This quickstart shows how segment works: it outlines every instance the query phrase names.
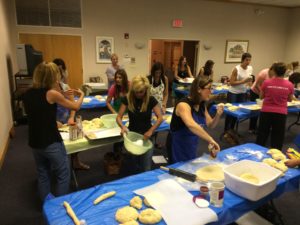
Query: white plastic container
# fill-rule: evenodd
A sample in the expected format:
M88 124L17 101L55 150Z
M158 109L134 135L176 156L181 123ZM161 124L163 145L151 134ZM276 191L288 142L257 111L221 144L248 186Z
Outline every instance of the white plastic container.
M100 118L106 128L113 128L118 126L117 122L116 121L117 114L104 114L106 115L102 115Z
M133 132L129 131L125 136L124 134L124 145L127 150L128 151L133 154L136 155L141 155L145 153L153 147L153 145L151 141L149 141L151 140L143 141L143 135ZM138 144L137 144L139 141L142 141L142 145Z
M277 185L277 182L282 172L266 164L261 162L257 162L249 160L243 160L238 162L237 162L228 166L224 168L225 184L226 188L227 188L236 194L249 200L256 201L264 197L269 194L275 190ZM245 173L249 173L253 175L259 179L259 183L255 184L247 182L239 177Z

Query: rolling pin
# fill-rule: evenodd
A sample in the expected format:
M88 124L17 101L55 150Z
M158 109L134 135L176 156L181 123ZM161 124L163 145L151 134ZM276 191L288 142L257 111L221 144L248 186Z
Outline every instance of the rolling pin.
M161 169L165 171L169 172L169 174L180 177L189 181L193 182L197 181L206 182L206 181L197 177L197 175L184 171L179 169L169 168L162 166L160 166L160 170Z

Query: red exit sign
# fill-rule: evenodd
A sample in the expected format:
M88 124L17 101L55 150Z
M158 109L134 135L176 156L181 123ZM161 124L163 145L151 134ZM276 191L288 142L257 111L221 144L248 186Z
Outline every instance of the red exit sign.
M180 19L174 19L172 22L172 26L176 28L180 28L183 27L183 21Z

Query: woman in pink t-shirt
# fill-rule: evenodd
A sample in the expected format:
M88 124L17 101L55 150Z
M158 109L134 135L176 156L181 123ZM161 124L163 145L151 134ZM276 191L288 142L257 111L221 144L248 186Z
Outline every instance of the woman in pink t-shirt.
M292 83L284 79L284 75L286 71L286 65L283 63L274 63L270 69L274 75L274 77L270 79L264 81L261 87L261 91L260 95L262 99L264 99L260 115L258 133L256 143L264 147L266 143L271 129L271 148L275 148L281 150L283 143L285 132L285 128L287 113L287 102L292 100L294 88Z

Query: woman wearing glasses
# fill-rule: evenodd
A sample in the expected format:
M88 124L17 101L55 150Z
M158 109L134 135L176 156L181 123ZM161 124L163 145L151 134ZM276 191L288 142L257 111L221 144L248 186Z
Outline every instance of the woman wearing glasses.
M126 133L128 130L138 133L143 134L145 140L149 139L153 134L157 127L158 128L162 121L162 117L161 110L159 106L158 101L152 96L150 96L150 86L149 82L147 78L142 76L137 76L132 79L129 91L127 97L122 99L122 103L117 117L117 122L121 129L122 134ZM150 150L144 154L140 156L136 156L135 159L138 171L141 172L151 170L151 166L153 150ZM124 114L128 108L129 124L128 128L122 124L122 118ZM156 122L152 126L151 122L152 116L152 110L157 118Z
M211 94L212 84L212 80L201 76L198 76L193 82L191 86L190 93L187 97L182 98L177 104L173 112L170 128L170 132L169 141L171 144L171 152L169 152L169 161L173 163L181 161L185 161L193 159L197 157L197 149L199 137L210 143L217 152L221 149L213 138L205 131L203 127L206 126L213 129L217 124L223 112L223 106L220 104L217 108L216 116L212 119L207 110L206 101L208 101Z

